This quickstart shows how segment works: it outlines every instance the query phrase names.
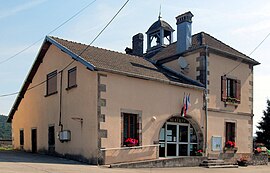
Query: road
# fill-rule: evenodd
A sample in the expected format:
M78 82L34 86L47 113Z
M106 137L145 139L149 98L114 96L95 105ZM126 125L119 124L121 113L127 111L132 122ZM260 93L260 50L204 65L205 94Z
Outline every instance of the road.
M108 168L104 166L95 166L83 164L75 161L44 155L27 153L23 152L7 151L0 151L0 173L90 173L88 172L95 173L182 173L180 172L187 173L240 173L270 173L270 166L254 166L235 168L222 168L210 169L197 167L175 168L159 168L127 169L122 169Z

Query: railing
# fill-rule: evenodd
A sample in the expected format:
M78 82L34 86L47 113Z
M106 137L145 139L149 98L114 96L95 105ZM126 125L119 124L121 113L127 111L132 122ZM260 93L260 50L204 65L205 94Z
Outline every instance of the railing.
M104 151L115 150L120 150L133 149L137 149L149 147L158 147L159 145L160 144L156 144L154 145L145 145L141 146L127 147L112 148L104 148L100 149L100 151Z

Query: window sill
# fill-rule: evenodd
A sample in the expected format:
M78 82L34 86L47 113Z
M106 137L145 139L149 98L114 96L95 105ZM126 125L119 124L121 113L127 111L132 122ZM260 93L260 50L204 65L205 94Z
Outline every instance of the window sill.
M67 91L73 88L76 88L77 86L78 85L74 85L66 88Z
M48 94L47 94L43 97L47 97L58 93L58 91L55 91L55 92Z

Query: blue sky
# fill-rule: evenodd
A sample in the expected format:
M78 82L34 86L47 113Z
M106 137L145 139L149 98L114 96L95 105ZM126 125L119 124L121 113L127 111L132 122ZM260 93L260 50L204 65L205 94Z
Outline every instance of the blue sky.
M159 11L160 4L162 4L162 18L169 23L176 30L175 19L176 16L190 10L194 14L193 23L193 34L204 31L242 52L248 55L263 39L270 31L270 1L264 0L242 0L238 1L232 0L223 1L209 0L141 0L131 0L126 7L109 27L98 39L93 45L104 48L123 52L126 47L131 45L131 37L135 34L140 32L145 33L152 23L157 20ZM1 1L0 12L0 61L2 61L18 52L41 38L45 38L45 35L85 6L93 0L59 0L55 1L49 0L15 0L11 1ZM125 1L121 0L114 1L110 0L98 0L78 16L62 27L51 35L88 44L107 23ZM0 95L15 92L19 90L37 54L42 42L41 41L30 49L4 64L0 64ZM269 88L270 70L270 53L269 48L270 42L270 37L250 56L263 64L254 68L254 122L259 121L263 111L266 106L266 100L270 94ZM8 114L11 107L14 101L15 96L10 97L0 98L0 114Z

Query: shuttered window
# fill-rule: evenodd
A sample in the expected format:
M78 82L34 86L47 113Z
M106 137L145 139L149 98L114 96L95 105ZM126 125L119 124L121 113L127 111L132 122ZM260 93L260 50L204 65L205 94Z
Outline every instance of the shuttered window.
M54 71L52 72L47 75L47 84L46 82L47 90L46 95L50 95L56 93L57 93L57 71Z
M77 86L76 81L76 76L77 70L75 66L74 68L73 68L69 70L68 71L68 88L71 88Z
M225 102L229 102L240 103L241 97L241 81L239 80L228 78L226 76L222 76L221 79L221 100Z

